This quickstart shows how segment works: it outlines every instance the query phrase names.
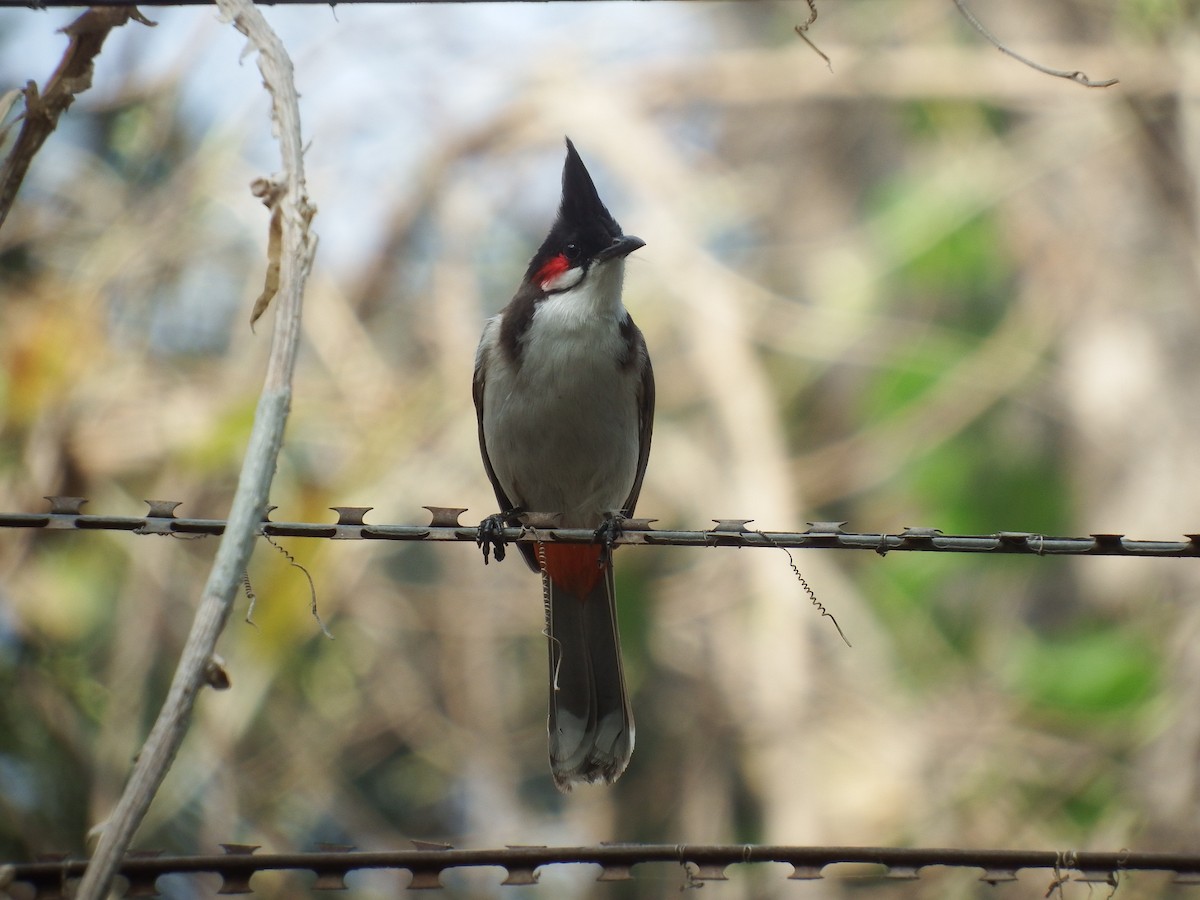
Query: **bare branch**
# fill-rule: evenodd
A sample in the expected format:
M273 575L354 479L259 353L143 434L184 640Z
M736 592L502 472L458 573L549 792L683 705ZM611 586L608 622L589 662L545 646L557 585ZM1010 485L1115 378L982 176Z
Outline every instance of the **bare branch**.
M314 259L317 241L309 226L316 209L308 201L304 179L299 109L291 62L282 43L250 0L217 0L222 12L258 51L258 65L273 101L272 114L281 149L283 171L270 190L279 196L276 209L282 222L278 301L270 357L248 447L224 534L167 696L110 820L106 823L76 896L85 900L104 898L115 872L181 744L199 691L212 681L215 644L229 616L258 528L263 520L291 399L291 383L299 341L303 290Z
M135 6L117 7L103 6L90 9L62 30L69 38L68 46L59 65L48 81L45 91L39 92L35 82L29 81L24 89L25 107L21 129L11 151L0 168L0 228L4 224L33 158L57 125L59 117L72 103L76 95L91 88L94 61L111 31L132 19L148 26L156 24L143 16Z
M1044 66L1019 54L1008 47L992 34L966 5L964 0L953 0L961 14L975 30L1002 52L1029 67L1044 74L1073 81L1087 87L1108 87L1119 83L1119 79L1113 78L1102 81L1094 81L1081 70L1061 70Z

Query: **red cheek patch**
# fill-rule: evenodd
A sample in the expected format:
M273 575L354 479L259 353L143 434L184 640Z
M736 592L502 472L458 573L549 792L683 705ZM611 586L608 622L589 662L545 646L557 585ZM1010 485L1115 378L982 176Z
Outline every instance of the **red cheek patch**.
M543 289L547 288L552 281L568 270L570 266L564 254L558 254L546 262L537 272L535 279Z

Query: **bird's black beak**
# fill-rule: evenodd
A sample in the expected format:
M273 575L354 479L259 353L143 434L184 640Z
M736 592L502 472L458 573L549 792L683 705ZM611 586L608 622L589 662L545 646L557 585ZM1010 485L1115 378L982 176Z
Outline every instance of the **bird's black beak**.
M608 246L600 250L595 257L596 263L610 259L624 257L644 246L646 242L638 237L630 235L626 235L617 238Z

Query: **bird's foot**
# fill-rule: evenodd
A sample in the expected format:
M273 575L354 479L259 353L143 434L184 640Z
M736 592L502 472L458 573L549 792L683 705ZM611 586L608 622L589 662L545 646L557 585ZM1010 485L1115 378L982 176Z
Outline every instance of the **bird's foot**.
M619 539L623 532L623 524L627 517L620 513L605 513L605 522L594 531L595 540L603 545L604 551L601 557L601 566L605 565L611 561L615 541Z
M495 561L500 562L504 560L506 554L504 536L504 531L510 524L518 524L517 518L522 510L515 508L507 511L491 515L482 520L477 530L476 537L476 545L481 548L485 566L489 561L489 555L494 554Z

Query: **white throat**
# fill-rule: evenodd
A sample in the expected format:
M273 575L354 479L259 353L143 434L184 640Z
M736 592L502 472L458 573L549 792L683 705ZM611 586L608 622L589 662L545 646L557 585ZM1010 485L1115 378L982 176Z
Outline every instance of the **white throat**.
M603 319L622 319L625 314L622 298L624 271L624 258L617 258L600 262L591 266L585 277L581 268L567 270L556 281L560 284L566 281L566 288L559 287L538 303L535 318L562 319L565 323L571 322L582 323L589 319L599 317Z

